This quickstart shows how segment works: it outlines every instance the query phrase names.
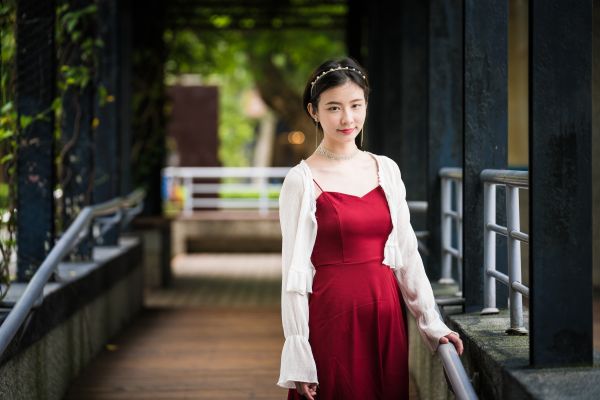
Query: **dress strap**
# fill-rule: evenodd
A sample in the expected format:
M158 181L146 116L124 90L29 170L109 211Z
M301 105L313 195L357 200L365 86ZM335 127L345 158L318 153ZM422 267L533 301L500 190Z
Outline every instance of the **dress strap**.
M321 192L325 192L315 179L313 177L313 180L314 182L321 191Z

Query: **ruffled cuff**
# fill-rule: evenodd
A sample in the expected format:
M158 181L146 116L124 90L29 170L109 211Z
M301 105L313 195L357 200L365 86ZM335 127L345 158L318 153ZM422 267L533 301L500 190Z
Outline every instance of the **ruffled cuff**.
M310 344L305 336L298 335L292 335L286 338L282 352L281 361L280 376L277 385L284 388L295 388L295 382L301 382L318 383L316 367Z
M439 345L440 338L454 332L458 336L459 336L457 332L451 331L441 319L437 311L433 309L422 314L417 322L417 325L422 336L429 348L431 352L435 352Z
M311 270L307 270L303 271L292 268L288 271L287 278L286 291L291 292L296 292L302 295L306 295L306 293L312 293L312 284L313 276Z
M387 265L393 269L400 269L404 265L401 251L399 245L395 243L395 239L392 243L386 243L384 250L384 257L383 264Z

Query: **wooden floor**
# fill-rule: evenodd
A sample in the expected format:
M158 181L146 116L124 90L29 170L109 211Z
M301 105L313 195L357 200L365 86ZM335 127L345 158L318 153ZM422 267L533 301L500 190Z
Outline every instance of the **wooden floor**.
M132 399L283 399L287 392L275 385L279 372L279 364L283 338L279 307L280 285L280 255L236 255L230 256L209 255L202 257L184 257L174 260L175 282L169 290L152 290L147 292L145 300L146 307L139 317L102 352L74 383L65 399Z
M263 309L191 308L169 309L148 309L136 320L134 325L117 338L112 345L115 349L104 351L75 383L65 399L125 399L129 400L144 399L282 399L286 391L275 386L279 368L279 360L282 343L281 323L278 309Z

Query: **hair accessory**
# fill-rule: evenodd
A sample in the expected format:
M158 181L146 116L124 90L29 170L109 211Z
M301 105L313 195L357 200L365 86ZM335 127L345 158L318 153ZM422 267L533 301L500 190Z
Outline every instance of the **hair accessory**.
M337 68L331 68L328 70L324 71L316 77L314 81L311 82L311 90L319 79L328 74L335 71L343 70L347 70L352 71L358 73L366 82L366 76L359 70L355 68L346 66L344 67L343 68L340 64Z

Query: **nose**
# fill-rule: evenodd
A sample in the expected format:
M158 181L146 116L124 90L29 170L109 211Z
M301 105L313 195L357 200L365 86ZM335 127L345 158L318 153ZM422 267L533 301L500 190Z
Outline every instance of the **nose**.
M341 122L342 125L347 125L353 121L353 117L352 110L349 108L345 108L342 113L342 117Z

